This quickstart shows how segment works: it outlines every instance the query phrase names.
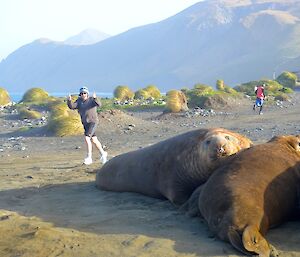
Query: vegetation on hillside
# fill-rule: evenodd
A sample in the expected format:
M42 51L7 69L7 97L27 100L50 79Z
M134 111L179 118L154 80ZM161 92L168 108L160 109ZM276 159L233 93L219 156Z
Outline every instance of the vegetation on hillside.
M209 108L222 107L227 106L229 101L230 101L230 98L236 98L239 96L241 96L237 91L226 85L225 85L223 80L218 80L216 84L216 86L217 90L215 90L210 86L203 84L196 84L191 90L187 89L183 89L183 91L187 95L188 105L191 108L197 107L204 108Z
M2 88L0 88L0 106L5 106L11 103L11 100L9 95L6 89Z
M285 87L279 83L278 82L277 80L273 80L263 79L264 80L255 81L251 81L240 85L235 87L235 90L242 92L252 97L252 99L255 99L255 94L254 87L260 85L265 84L265 92L266 96L270 99L279 100L283 101L289 99L289 94L293 92L294 91L290 88Z
M297 83L298 78L296 74L291 72L285 71L279 75L276 79L276 81L284 87L285 87L289 88L294 89Z

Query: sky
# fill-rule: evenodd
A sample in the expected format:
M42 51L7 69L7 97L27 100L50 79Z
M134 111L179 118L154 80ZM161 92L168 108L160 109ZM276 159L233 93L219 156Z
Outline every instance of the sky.
M57 41L63 41L72 36L77 34L86 29L95 29L110 35L116 35L129 29L143 25L158 22L175 14L202 0L0 0L0 61L18 48L35 40L41 38L47 38Z

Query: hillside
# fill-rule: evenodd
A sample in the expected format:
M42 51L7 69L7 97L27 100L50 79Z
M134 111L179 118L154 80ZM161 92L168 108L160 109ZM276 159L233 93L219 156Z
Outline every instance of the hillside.
M94 29L87 29L82 31L77 35L67 38L64 42L65 44L74 45L88 45L97 43L110 37L111 36L107 34Z
M44 87L47 91L70 91L85 84L97 91L111 92L119 84L127 85L134 89L141 88L149 84L155 84L164 92L174 88L190 87L199 82L209 84L214 86L217 79L223 79L229 85L267 77L271 79L274 73L278 75L283 70L299 70L300 46L300 2L295 0L213 0L200 2L167 19L160 22L135 28L92 45L78 46L72 46L50 41L35 41L18 49L0 63L0 85L7 88L11 91L23 91L34 86Z

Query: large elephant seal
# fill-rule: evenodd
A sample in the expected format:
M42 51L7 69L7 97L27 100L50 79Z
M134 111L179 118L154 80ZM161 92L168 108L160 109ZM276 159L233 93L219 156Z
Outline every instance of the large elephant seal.
M221 128L215 128L213 129L201 129L188 132L171 138L145 148L119 155L109 161L97 172L96 179L96 184L100 189L114 191L125 192L136 192L157 198L166 198L175 204L181 204L185 202L193 191L199 184L204 183L211 174L216 165L218 159L235 153L252 145L251 141L247 138L237 133Z
M200 193L198 200L198 205L201 214L207 222L211 231L221 239L229 242L237 249L246 254L255 253L262 257L270 256L271 247L264 237L268 229L277 225L288 219L296 211L297 205L297 187L299 187L300 177L300 136L280 136L272 139L267 143L255 146L240 152L234 156L228 157L218 169L217 168L206 183L197 189Z

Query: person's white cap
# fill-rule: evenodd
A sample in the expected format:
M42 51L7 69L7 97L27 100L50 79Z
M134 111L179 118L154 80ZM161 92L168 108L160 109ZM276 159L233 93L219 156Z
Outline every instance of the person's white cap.
M81 87L79 91L79 95L81 93L85 93L89 94L89 91L87 87Z

